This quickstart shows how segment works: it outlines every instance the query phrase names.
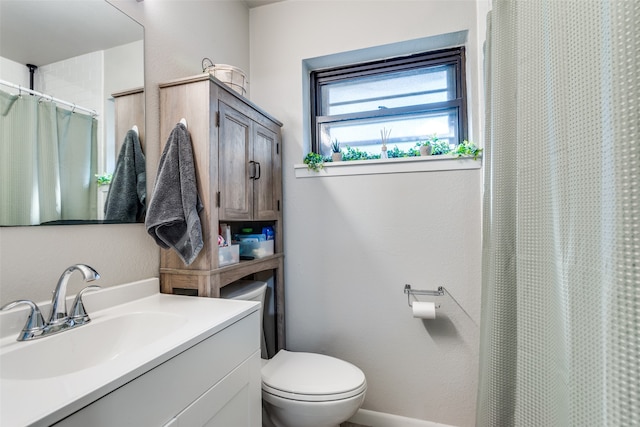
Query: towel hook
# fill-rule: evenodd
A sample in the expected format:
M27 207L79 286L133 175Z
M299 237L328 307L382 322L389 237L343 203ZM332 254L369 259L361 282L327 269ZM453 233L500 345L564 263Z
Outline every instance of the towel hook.
M188 128L187 122L185 118L181 118L180 121L180 123L184 125L186 129L187 128Z

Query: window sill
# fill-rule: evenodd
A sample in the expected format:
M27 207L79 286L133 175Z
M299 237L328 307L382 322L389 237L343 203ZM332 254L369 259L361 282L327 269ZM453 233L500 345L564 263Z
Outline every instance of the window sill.
M318 172L309 170L306 164L295 164L294 167L296 178L311 178L335 176L364 175L393 173L424 172L455 170L460 170L479 169L482 165L482 158L480 157L476 160L470 157L460 158L445 155L439 156L404 158L398 158L379 160L367 160L336 162L330 162L324 163L324 167Z

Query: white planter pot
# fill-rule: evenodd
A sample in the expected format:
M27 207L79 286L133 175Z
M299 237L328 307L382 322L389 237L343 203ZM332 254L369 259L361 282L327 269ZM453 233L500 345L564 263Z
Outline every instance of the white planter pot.
M419 147L420 155L423 156L430 156L432 151L432 147L430 146L421 146Z

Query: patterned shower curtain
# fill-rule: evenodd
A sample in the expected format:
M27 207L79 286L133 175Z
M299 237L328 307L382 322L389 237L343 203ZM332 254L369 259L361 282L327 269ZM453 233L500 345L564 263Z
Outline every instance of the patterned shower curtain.
M97 218L97 185L94 176L97 170L97 121L92 117L60 108L49 102L41 102L35 95L12 95L0 90L0 226L13 225L32 225L61 220L89 220Z
M640 423L640 2L632 0L556 0L516 1L494 0L488 21L487 42L485 47L486 111L482 324L477 426L628 426Z
M63 220L97 220L97 182L95 176L97 172L97 123L96 119L88 115L70 111L62 108L57 108L57 137L59 154L60 176L61 212Z

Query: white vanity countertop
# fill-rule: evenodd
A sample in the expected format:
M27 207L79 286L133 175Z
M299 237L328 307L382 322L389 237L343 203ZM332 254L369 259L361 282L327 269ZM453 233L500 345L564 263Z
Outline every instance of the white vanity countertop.
M0 366L0 425L16 427L25 426L48 426L79 410L87 405L259 309L259 304L255 302L169 295L159 293L159 280L155 278L89 293L84 296L86 309L92 320L90 324L47 337L27 342L16 342L16 332L7 333L7 324L14 324L18 317L22 326L26 318L26 311L0 313L0 323L5 323L0 340L0 357L32 345L36 360L60 357L63 365L70 359L78 368L51 376L24 372L11 372ZM109 356L97 363L87 362L83 355L100 347L98 337L86 336L95 331L108 331L113 324L122 330L108 338L123 336L125 341L129 330L149 330L149 340L136 338L136 342L109 344ZM68 341L76 338L90 348L68 349ZM64 337L64 348L57 357L58 338L66 334L78 334ZM163 322L144 322L155 317ZM114 347L126 349L119 353ZM45 307L43 316L49 312Z

